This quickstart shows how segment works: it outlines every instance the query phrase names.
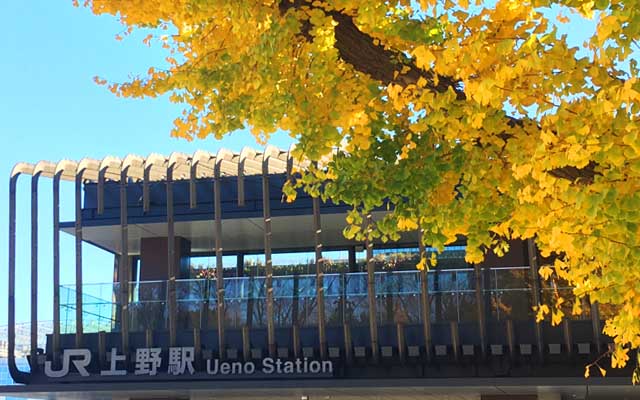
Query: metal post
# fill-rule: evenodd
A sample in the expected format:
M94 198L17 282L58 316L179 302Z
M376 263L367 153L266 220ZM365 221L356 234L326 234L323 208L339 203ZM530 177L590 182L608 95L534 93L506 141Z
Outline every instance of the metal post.
M30 332L30 363L31 371L35 372L38 370L37 353L37 330L38 316L37 312L38 270L38 183L41 172L36 172L31 179L31 302L30 307L31 311Z
M8 365L11 376L16 383L28 383L30 380L30 374L19 370L16 365L15 352L15 263L16 241L16 189L19 173L13 174L10 179L9 198L9 239L8 292Z
M226 355L224 317L225 315L225 300L223 266L222 229L221 190L221 176L220 169L222 160L216 159L216 163L214 173L214 207L215 229L215 245L216 267L217 308L217 323L218 333L219 355L222 360Z
M348 248L348 272L358 272L358 269L356 257L356 251L355 246L352 246Z
M192 165L190 166L189 189L189 206L191 210L197 207L197 192L196 187L197 169L198 165L196 162L192 162Z
M486 326L486 318L483 297L482 272L481 268L479 264L474 264L475 286L475 297L477 310L476 310L478 319L479 335L481 350L481 355L484 360L487 355Z
M460 360L460 346L459 325L459 321L450 321L451 340L453 351L454 358L458 363Z
M602 331L599 312L598 302L593 301L590 305L590 311L592 323L593 333L597 354L601 354L602 350L601 335L601 331Z
M129 292L129 269L128 234L127 184L128 167L121 170L120 183L120 217L121 239L121 253L119 265L120 296L121 322L121 340L123 353L128 359L129 351L129 339L128 314Z
M421 299L421 314L423 325L423 330L425 349L425 353L427 362L432 362L432 353L431 318L428 283L428 274L426 266L420 271ZM422 238L423 234L423 230L419 230L419 241L418 239L420 259L426 261L426 250Z
M514 360L516 355L515 350L515 334L514 329L513 320L509 319L506 322L506 328L507 344L509 351L509 356L510 360Z
M98 171L97 194L97 213L100 215L104 213L104 193L105 177L106 169L101 169Z
M327 352L325 311L324 292L324 262L322 254L322 249L321 236L322 230L321 226L320 199L317 197L313 197L313 224L315 244L316 274L316 288L318 319L318 332L320 351L320 358L324 361L327 357Z
M76 348L82 348L83 336L82 291L82 234L82 192L83 170L81 170L76 172L75 183L75 250L76 254L75 277L75 290L76 294L75 298L76 314L76 327L75 342Z
M176 296L175 282L176 278L175 257L175 238L173 200L173 165L169 165L167 171L166 194L167 208L168 248L167 252L168 260L168 285L167 289L168 301L169 329L169 345L173 348L176 344L176 339L177 335Z
M263 202L264 232L264 246L266 270L266 277L265 281L266 287L267 317L268 349L270 357L275 357L276 353L274 318L274 302L272 282L273 273L272 262L271 240L272 232L270 206L270 197L268 169L268 158L264 158L263 163L262 192Z
M405 362L406 350L406 341L404 329L404 325L402 322L398 322L396 325L397 344L398 348L398 355L401 361Z
M572 335L571 331L570 320L565 318L562 322L562 327L564 342L566 350L567 356L570 360L573 354L573 346Z
M145 165L143 173L143 213L147 213L150 208L150 182L151 166L147 166Z
M365 241L366 253L366 259L368 283L369 322L372 353L373 362L378 362L379 354L377 319L375 285L375 265L373 261L373 244L369 236L370 227L372 222L372 217L369 213L366 218L366 225L367 237Z
M60 353L60 264L60 182L62 171L55 173L53 180L53 326L52 347L53 359L54 365L58 366Z
M534 306L538 306L540 303L540 297L539 276L538 272L537 249L534 240L531 238L527 240L527 244L529 263L532 282L532 302ZM542 362L544 358L544 348L541 325L534 320L534 331L536 340L537 352L539 361Z

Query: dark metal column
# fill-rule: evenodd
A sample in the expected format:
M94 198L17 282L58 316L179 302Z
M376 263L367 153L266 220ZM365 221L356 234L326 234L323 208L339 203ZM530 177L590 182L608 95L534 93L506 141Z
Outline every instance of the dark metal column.
M196 188L197 184L196 182L197 176L197 170L198 166L197 162L192 162L190 167L189 186L189 206L191 210L197 207L197 192Z
M358 272L356 256L356 251L355 246L352 246L348 248L348 272Z
M366 229L367 239L365 240L367 273L368 281L368 292L369 314L370 335L373 361L377 362L379 355L377 320L377 316L375 292L375 265L373 261L373 245L372 240L369 239L369 233L371 228L372 218L371 214L366 216Z
M120 180L120 219L121 241L121 252L119 266L120 300L121 336L122 351L127 358L129 353L129 317L128 313L129 295L129 262L128 239L128 220L127 197L127 182L128 166L121 169Z
M432 359L432 349L431 326L431 318L428 283L428 273L426 265L426 250L422 239L424 231L420 230L418 243L419 247L420 260L425 262L425 267L420 270L421 300L421 316L423 323L423 330L426 358L429 363Z
M56 366L58 365L60 353L60 264L60 182L62 171L54 173L53 181L53 328L52 345L53 361Z
M143 213L147 213L150 208L150 178L151 170L152 166L144 165L143 178L143 186L142 184L143 192Z
M30 363L31 371L38 372L37 353L37 338L38 316L37 309L38 293L38 183L41 172L35 172L31 179L31 275L30 318Z
M104 192L105 178L106 168L98 171L97 194L97 213L100 215L104 213Z
M273 275L271 241L272 232L270 206L270 201L268 156L265 156L263 163L262 190L263 204L264 230L264 246L266 270L266 278L265 282L266 286L267 318L268 348L270 357L276 357L276 351L274 317L274 302L272 282Z
M602 349L601 332L602 332L598 302L590 302L590 311L592 323L593 333L597 353L601 355Z
M176 313L177 309L176 302L176 290L175 286L176 282L175 251L175 235L173 197L173 171L174 165L170 164L167 170L166 192L167 210L167 222L168 236L167 243L168 249L167 253L168 261L168 269L167 296L169 323L169 342L170 347L176 346L177 328L177 318Z
M215 235L216 276L217 300L217 322L219 350L219 358L224 359L226 355L225 334L225 328L224 324L225 318L225 299L223 265L222 230L221 189L221 165L222 161L216 158L216 162L214 170L214 213Z
M540 296L539 275L538 270L539 270L537 258L537 248L533 238L527 240L527 246L530 270L532 282L532 302L534 306L540 305ZM541 363L544 358L543 338L541 325L535 321L534 317L534 330L536 341L538 358Z
M487 357L487 353L486 324L486 319L483 294L484 295L482 275L482 267L478 264L474 264L475 288L475 296L477 311L480 344L481 350L481 355L483 359Z
M17 182L20 172L13 173L10 179L9 198L9 241L8 290L8 366L11 376L16 383L28 383L31 375L18 369L16 364L15 353L15 272L16 238L16 190Z
M83 344L83 326L82 303L82 234L82 194L83 174L84 170L79 170L76 172L75 183L75 250L76 254L75 277L75 286L76 294L75 298L76 314L76 327L75 342L76 348L81 348Z
M324 281L324 260L322 254L322 247L321 236L322 230L321 226L320 199L317 197L313 197L313 224L315 244L316 274L316 289L318 316L318 331L320 351L320 356L323 360L327 358L327 345L325 323Z

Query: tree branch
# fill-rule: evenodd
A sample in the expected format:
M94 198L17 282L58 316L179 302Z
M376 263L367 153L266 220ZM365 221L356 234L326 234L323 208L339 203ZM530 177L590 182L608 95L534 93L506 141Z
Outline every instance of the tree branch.
M337 23L335 30L335 46L342 60L351 65L356 71L367 74L372 78L386 85L397 84L405 87L411 84L416 84L420 78L425 79L427 83L425 88L437 93L443 93L452 88L456 94L457 100L467 100L466 96L459 82L453 78L445 76L435 76L434 72L421 69L410 59L400 52L386 49L381 44L375 44L373 38L359 29L355 24L352 17L339 11L322 9L326 14L331 16ZM552 176L580 184L591 184L598 173L595 170L597 163L591 161L585 168L578 168L574 166L568 166L548 171ZM318 8L306 0L281 0L279 4L280 13L284 15L289 8L298 8L303 7ZM308 40L312 40L310 33L311 25L309 21L305 21L300 32ZM510 126L522 126L522 121L509 117ZM504 140L508 139L509 135L502 134Z

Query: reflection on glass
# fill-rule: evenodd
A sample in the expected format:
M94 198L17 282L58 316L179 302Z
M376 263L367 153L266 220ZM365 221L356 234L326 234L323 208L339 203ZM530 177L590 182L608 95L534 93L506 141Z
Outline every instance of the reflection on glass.
M144 282L131 282L129 289L130 296L129 313L129 330L132 332L143 332L147 330L162 330L166 329L166 302L167 288L166 281L148 281Z
M520 320L531 319L533 315L531 299L530 267L516 267L514 268L491 268L489 271L491 311L491 317L500 320L510 319L515 320Z
M375 274L377 316L380 324L395 324L399 323L408 324L420 323L420 275L418 271L413 271L383 272L379 272Z
M477 321L476 274L472 268L454 269L434 268L426 274L429 293L428 305L432 322L465 321ZM374 273L375 305L375 317L379 325L421 324L421 272L414 269L405 271L378 271ZM513 268L486 268L481 271L480 282L488 318L521 320L532 318L530 272L528 267ZM368 274L363 272L347 273L324 273L322 284L323 288L326 325L338 327L345 323L355 326L368 326L370 315L368 292ZM272 277L274 319L275 327L314 327L318 325L317 278L315 274L299 274ZM266 302L266 279L263 275L224 278L224 292L225 306L222 321L226 329L239 329L245 326L260 328L267 327ZM175 281L176 317L178 330L205 329L218 329L218 291L216 279L190 279ZM150 281L129 283L129 328L131 332L167 329L167 281ZM85 285L83 292L83 325L86 332L108 331L112 332L120 330L119 286L116 282L102 285ZM61 286L61 333L75 333L75 286ZM542 301L552 302L556 295L564 296L563 312L570 317L574 297L571 288L561 286L554 288L543 284L541 291ZM577 318L588 318L590 309L586 303Z
M352 273L344 275L345 279L345 293L343 307L344 305L344 320L352 326L367 325L369 324L369 310L367 292L367 273Z
M477 320L477 307L475 289L475 274L473 269L441 269L437 268L428 272L428 282L430 297L431 322L462 321L473 321Z
M120 330L118 301L119 291L119 283L106 283L104 284L87 284L82 286L82 312L83 332L90 333L105 331L111 332ZM76 289L75 285L62 285L60 288L60 326L61 333L75 333L76 327L76 309L75 305L76 297Z

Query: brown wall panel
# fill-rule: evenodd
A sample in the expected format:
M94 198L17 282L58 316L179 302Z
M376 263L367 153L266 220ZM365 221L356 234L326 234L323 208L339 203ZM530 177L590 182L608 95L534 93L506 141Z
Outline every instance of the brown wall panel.
M155 237L153 238L142 238L140 245L140 281L167 280L168 261L167 256L167 247L168 239L165 237ZM179 278L189 278L188 273L190 250L190 243L187 239L180 237L176 237L175 246L175 264L179 269Z

